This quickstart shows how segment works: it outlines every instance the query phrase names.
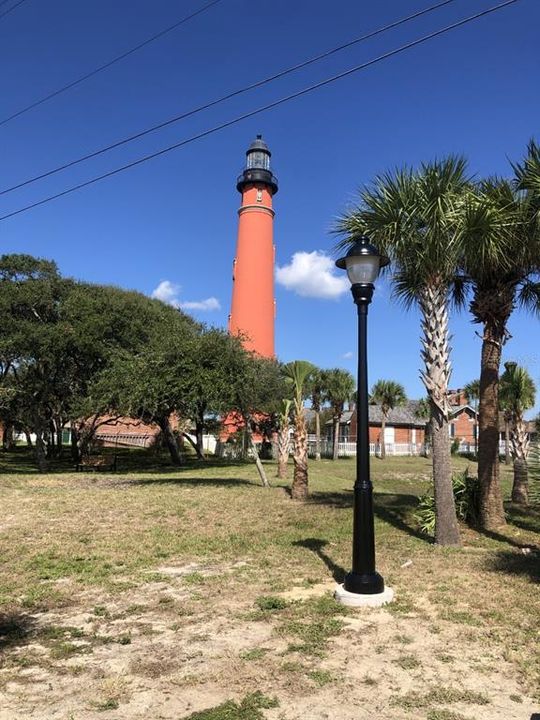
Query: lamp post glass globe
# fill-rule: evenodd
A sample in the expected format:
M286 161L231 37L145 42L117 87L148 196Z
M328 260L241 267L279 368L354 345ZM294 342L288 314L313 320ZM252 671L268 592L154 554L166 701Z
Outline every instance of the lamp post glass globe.
M380 269L389 264L389 259L379 253L376 247L370 243L368 238L364 236L357 240L345 256L336 261L336 266L341 269L346 269L351 285L358 284L366 285L374 283L378 276Z

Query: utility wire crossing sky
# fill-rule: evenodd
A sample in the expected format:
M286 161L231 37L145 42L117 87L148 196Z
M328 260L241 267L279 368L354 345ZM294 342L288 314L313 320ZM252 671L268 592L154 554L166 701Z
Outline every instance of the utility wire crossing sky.
M399 47L375 58L294 93L290 94L264 106L243 114L184 140L138 159L129 163L60 192L1 216L0 222L60 198L125 171L229 127L243 120L247 119L314 91L338 80L365 69L428 41L492 13L519 2L521 0L506 0L504 2L477 13Z

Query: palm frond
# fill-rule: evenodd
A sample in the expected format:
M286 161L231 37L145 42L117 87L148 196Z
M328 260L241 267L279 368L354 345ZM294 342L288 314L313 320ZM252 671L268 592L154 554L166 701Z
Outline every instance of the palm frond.
M521 285L518 290L517 297L517 301L519 306L535 315L540 316L540 282L536 282L530 279L526 279Z

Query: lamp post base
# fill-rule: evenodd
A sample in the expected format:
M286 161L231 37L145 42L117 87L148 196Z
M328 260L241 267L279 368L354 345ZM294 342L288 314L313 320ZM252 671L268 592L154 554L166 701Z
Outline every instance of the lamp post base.
M382 592L373 594L362 594L350 592L344 589L343 585L337 585L334 596L338 602L346 606L353 607L380 607L389 603L393 600L394 594L393 589L387 586Z

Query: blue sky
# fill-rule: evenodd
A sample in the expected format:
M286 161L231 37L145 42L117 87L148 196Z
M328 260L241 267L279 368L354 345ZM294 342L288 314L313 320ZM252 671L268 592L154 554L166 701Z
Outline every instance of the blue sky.
M189 312L211 324L225 326L231 297L231 266L235 250L239 198L234 180L243 167L245 148L257 133L263 134L273 153L273 168L281 186L275 201L275 238L278 267L289 267L295 253L319 253L309 268L330 285L323 261L335 242L329 231L336 216L354 200L357 188L383 170L452 153L464 153L477 174L509 174L509 160L520 158L530 137L539 137L540 100L536 89L540 66L537 40L540 6L535 0L521 2L316 92L81 191L0 223L1 252L26 252L55 259L64 274L94 282L113 284L150 294L164 281L168 281L169 296L191 304ZM0 127L1 189L254 81L428 5L428 0L391 0L375 3L276 0L272 3L222 0L218 5L110 69L36 109ZM0 81L0 119L87 72L203 5L203 1L96 0L92 3L29 0L0 21ZM495 4L489 0L457 0L450 6L274 83L56 177L0 198L0 215L206 129L389 50L444 25ZM356 320L348 291L333 297L306 297L277 284L276 348L280 359L307 358L321 367L343 366L355 371ZM402 382L411 397L421 397L418 316L393 304L388 284L379 284L370 314L370 381L388 377ZM480 341L467 313L452 318L454 388L478 376ZM503 354L527 366L540 387L539 321L516 312L509 325L512 336ZM196 304L215 298L201 310Z

